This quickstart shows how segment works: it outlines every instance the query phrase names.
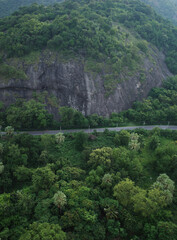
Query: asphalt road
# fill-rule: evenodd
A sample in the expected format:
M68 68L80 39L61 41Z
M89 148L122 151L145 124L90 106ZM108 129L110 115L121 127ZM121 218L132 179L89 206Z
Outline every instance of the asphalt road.
M78 132L82 131L86 133L91 133L96 130L98 132L104 132L106 128L107 129L110 131L118 131L116 132L123 130L132 130L140 128L143 129L147 130L151 130L156 127L161 128L159 129L164 129L177 130L177 126L159 125L155 125L151 126L138 126L126 127L122 127L104 128L100 128L82 129L78 129L60 130L54 130L36 131L26 131L26 133L28 133L32 135L36 135L51 134L55 134L60 132L63 133L69 133Z

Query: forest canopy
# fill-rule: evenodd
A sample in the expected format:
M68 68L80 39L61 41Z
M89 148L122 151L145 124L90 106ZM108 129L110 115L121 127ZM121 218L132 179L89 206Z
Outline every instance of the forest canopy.
M14 240L44 239L59 240L113 240L118 237L124 240L134 239L139 240L176 240L177 226L176 184L177 174L176 163L177 149L176 145L177 137L177 132L155 128L152 132L141 129L134 131L109 132L99 133L95 132L91 134L79 133L50 135L32 136L24 133L14 135L8 131L6 135L0 137L0 238Z

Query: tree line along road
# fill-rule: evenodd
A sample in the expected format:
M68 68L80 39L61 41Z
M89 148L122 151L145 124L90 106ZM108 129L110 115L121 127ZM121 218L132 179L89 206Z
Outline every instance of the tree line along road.
M100 132L104 132L106 128L107 129L110 131L115 131L117 132L123 130L132 130L140 128L140 129L151 130L156 127L157 127L164 130L166 129L173 130L177 130L177 126L161 125L153 125L149 126L137 126L125 127L121 127L103 128L97 128L81 129L77 129L59 130L54 130L36 131L31 131L19 132L22 133L28 133L32 135L36 135L51 134L56 134L60 132L61 133L73 133L82 131L86 133L91 133L95 131Z

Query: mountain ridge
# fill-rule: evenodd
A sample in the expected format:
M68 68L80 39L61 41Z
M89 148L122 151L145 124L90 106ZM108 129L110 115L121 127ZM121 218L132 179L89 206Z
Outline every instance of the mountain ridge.
M143 2L149 5L154 8L157 12L159 14L165 18L171 21L176 25L177 25L177 0L146 0L140 0Z
M22 7L29 6L29 5L37 3L38 4L42 4L48 6L46 5L54 4L60 2L62 2L62 0L16 0L14 4L14 0L0 0L0 18L5 17L11 14L12 14L20 8Z

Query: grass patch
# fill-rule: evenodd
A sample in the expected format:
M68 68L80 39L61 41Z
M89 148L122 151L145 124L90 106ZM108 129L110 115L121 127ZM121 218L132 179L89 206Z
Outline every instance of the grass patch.
M19 59L20 61L24 61L27 65L36 64L34 63L39 63L41 52L39 51L35 51L37 52L31 52L31 53L20 58Z

